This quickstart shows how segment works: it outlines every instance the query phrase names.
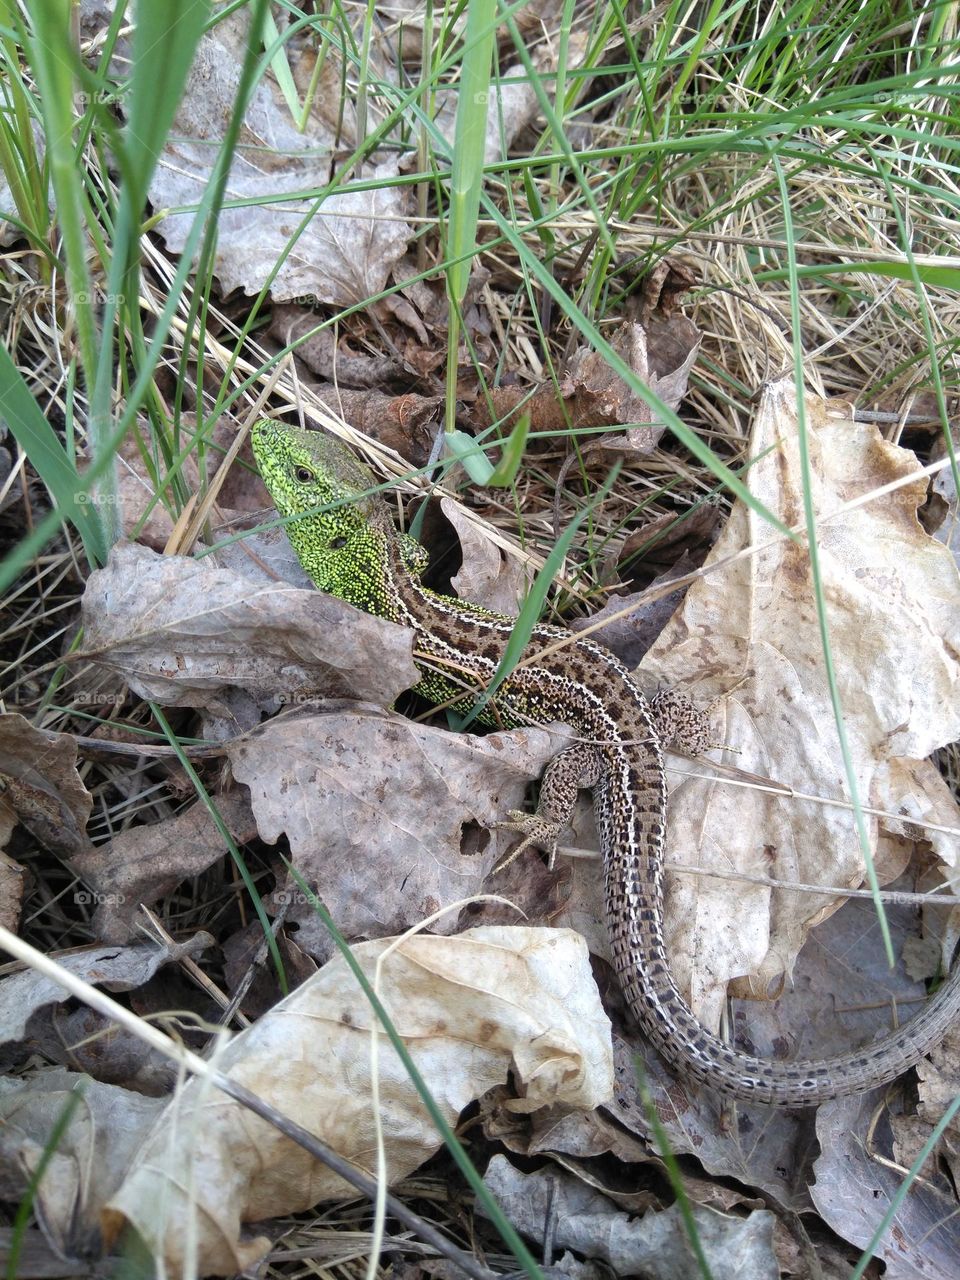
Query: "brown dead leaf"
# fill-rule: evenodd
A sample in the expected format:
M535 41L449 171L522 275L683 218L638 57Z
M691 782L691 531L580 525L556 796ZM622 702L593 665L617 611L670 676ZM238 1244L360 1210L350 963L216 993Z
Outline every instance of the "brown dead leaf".
M526 386L501 386L489 390L494 415L505 427L513 425L522 413L529 413L532 431L568 431L573 428L626 426L628 430L597 438L589 446L591 450L604 447L647 453L654 449L665 427L653 421L649 405L633 393L599 353L587 347L579 347L571 358L560 385L545 384L532 392ZM675 368L657 372L649 359L647 330L639 323L626 322L608 340L636 375L672 408L676 408L686 391L687 380L699 348L699 335L694 326L682 359ZM489 425L490 409L484 396L471 407L467 419L479 430Z
M304 336L316 328L321 318L316 312L297 305L281 304L273 307L270 332L284 347L299 339L295 354L311 371L330 384L328 391L335 395L337 387L381 389L405 377L403 363L394 356L368 355L355 355L346 350L343 341L339 345L332 328L322 329L308 337ZM351 418L346 418L355 426Z
M505 556L501 550L480 528L459 503L445 497L440 502L442 513L454 528L459 538L462 556L461 569L450 579L459 599L482 605L486 609L516 618L529 585L523 566L516 557Z
M640 584L651 583L679 573L679 562L688 563L690 570L700 566L716 535L720 512L717 506L706 501L697 508L680 516L669 512L648 521L640 528L630 533L604 564L605 572L619 572L623 578Z
M148 826L139 826L119 833L111 841L91 849L74 860L73 866L93 893L98 904L93 924L96 936L110 942L126 942L136 931L140 905L152 905L184 880L201 874L226 853L223 840L206 806L198 802L170 818ZM246 843L255 833L254 818L244 797L238 793L216 797L217 810L238 844Z
M3 825L9 828L14 819L25 827L42 846L69 860L87 847L86 826L92 807L92 799L82 782L76 768L77 748L72 736L38 729L17 712L0 715L0 810L4 814Z
M379 995L447 1122L453 1125L463 1107L514 1074L531 1105L561 1104L590 1109L609 1096L611 1085L609 1025L601 1007L582 939L567 931L493 928L472 930L454 939L422 936L405 939L383 964ZM152 1253L178 1274L183 1265L187 1223L197 1232L199 1274L232 1274L256 1263L270 1244L265 1238L241 1240L241 1225L307 1209L321 1200L342 1197L345 1184L272 1127L200 1081L192 1081L162 1116L104 1217L108 1239L127 1221L135 1225ZM343 958L339 955L255 1025L235 1038L216 1059L217 1068L310 1130L358 1166L372 1173L376 1161L370 1079L370 1010ZM380 1035L377 1114L384 1129L388 1186L410 1173L437 1150L442 1142L392 1045ZM371 982L388 944L383 941L356 946L352 952ZM158 1202L168 1206L162 1223L155 1210Z
M3 1181L4 1198L19 1202L26 1192L29 1181L47 1155L68 1104L74 1108L66 1130L56 1135L55 1148L38 1186L33 1207L47 1239L61 1258L90 1259L100 1254L99 1215L105 1203L117 1190L132 1157L165 1103L58 1068L37 1073L0 1094L0 1165L7 1171ZM38 1274L61 1275L69 1272L57 1270Z
M143 1038L79 1001L75 1007L51 1004L35 1010L28 1025L26 1038L5 1048L0 1059L3 1069L15 1074L29 1075L39 1060L85 1074L102 1083L117 1085L145 1096L166 1098L177 1084L177 1069L168 1058L147 1044ZM145 1018L157 1011L164 1016L172 1007L183 1015L184 1006L174 993L167 999L162 985L156 976L130 998L138 1013Z
M847 734L863 803L902 813L904 772L889 763L920 758L960 734L956 627L960 614L957 575L948 553L923 532L915 515L927 487L923 478L853 511L837 514L839 506L917 468L913 454L883 441L875 428L851 422L847 414L808 397L806 406L825 595ZM735 767L829 799L844 799L847 787L825 678L806 550L783 539L725 569L708 570L749 543L767 543L771 531L738 503L699 580L643 662L644 672L665 683L693 687L701 701L720 697L713 738L738 751L729 761ZM861 884L864 868L852 819L845 809L723 784L723 780L687 778L671 795L666 848L703 867L841 887ZM747 986L761 996L783 983L811 927L836 907L819 897L702 877L670 877L666 939L674 971L703 1023L715 1029L730 980L753 974ZM790 524L802 513L793 384L784 381L769 388L756 416L750 454L772 450L749 469L749 484L760 500Z
M291 194L328 185L336 153L353 149L349 123L323 119L324 103L333 99L321 92L316 99L320 108L303 132L298 129L270 72L259 79L244 120L244 136L226 182L229 198L256 197L256 204L219 211L215 270L226 294L237 288L254 295L280 262L270 290L277 300L309 295L324 303L345 307L383 291L393 263L405 253L412 230L404 219L410 199L406 189L396 184L398 157L382 151L354 171L355 178L384 184L372 190L336 192L313 213L314 202ZM148 192L155 208L166 209L197 204L206 189L225 127L223 104L234 100L244 56L249 15L243 8L219 22L202 38L170 133ZM169 215L156 226L172 253L182 253L195 216L190 213ZM373 46L370 50L370 69L379 78L396 79ZM337 50L325 49L326 72L339 79ZM288 254L291 235L308 212L313 215ZM264 201L268 194L286 198Z
M314 383L304 378L303 382L333 414L346 420L355 428L397 452L413 466L419 467L427 464L435 441L443 397L412 393L389 395L374 389L354 390L325 383Z
M149 424L141 417L124 437L117 455L117 474L121 529L124 537L132 537L158 551L164 550L174 527L174 518L163 501L155 501L158 487L168 472L166 461L157 453ZM251 473L234 466L219 486L217 510L222 518L229 512L255 509L243 500L243 494L251 487L246 479ZM222 456L236 437L237 425L224 414L215 423L207 443L213 446L206 455L206 480L212 480ZM196 452L191 450L184 458L180 475L188 491L194 493L198 490L200 481ZM192 415L184 414L180 427L187 433L195 431L197 423ZM168 503L171 498L169 491L166 495Z
M548 1106L521 1118L512 1113L497 1089L485 1096L481 1106L485 1135L511 1152L528 1157L551 1157L561 1168L608 1198L613 1204L634 1214L662 1206L662 1198L642 1182L640 1166L651 1168L667 1177L666 1167L649 1136L643 1141L614 1121L603 1107L588 1112ZM761 1207L764 1201L709 1178L697 1177L690 1168L684 1169L684 1188L689 1199L725 1213L738 1206Z
M26 878L26 870L4 853L0 852L0 926L15 933L18 925Z
M510 809L521 805L525 787L557 749L557 737L539 728L484 736L456 735L369 708L353 706L325 714L272 720L261 732L227 746L235 778L248 786L261 837L271 845L285 832L297 872L318 894L348 940L400 932L448 904L477 893L494 864L516 838L510 833L489 831ZM298 944L312 954L328 955L331 945L324 927L292 881L280 891L279 900L290 904L286 919L299 923ZM456 928L457 913L448 913L431 926L437 933ZM464 840L464 826L479 829Z
M181 958L195 956L214 943L209 934L199 933L183 943L164 945L154 942L126 947L93 947L65 955L54 957L60 966L91 984L104 986L109 991L125 991L142 986L164 965L179 962ZM62 986L50 978L28 969L0 980L0 1043L24 1039L27 1024L34 1011L52 1003L61 1004L71 998Z
M556 1248L569 1249L587 1257L603 1259L615 1276L643 1276L655 1280L672 1280L693 1275L688 1230L678 1205L636 1218L618 1208L605 1196L567 1174L544 1170L528 1174L520 1172L503 1156L494 1154L483 1179L508 1218L522 1235L542 1240L548 1232ZM776 1217L768 1210L755 1210L744 1218L727 1215L697 1204L690 1207L699 1241L711 1276L745 1280L779 1280L780 1273L771 1243Z
M817 1210L834 1232L860 1249L867 1246L903 1182L904 1172L893 1159L893 1140L889 1126L876 1123L877 1090L827 1103L817 1111L816 1127L821 1153L814 1166L817 1180L810 1191ZM897 1280L953 1280L960 1272L960 1224L954 1199L945 1197L938 1188L920 1179L913 1183L873 1255L886 1263L885 1275Z
M211 558L164 557L131 543L113 548L106 568L89 576L83 601L85 649L77 656L119 672L138 696L168 705L203 707L226 715L225 692L234 688L253 700L300 701L318 691L390 702L419 678L412 662L410 633L316 591L299 590L280 583L261 585L213 563Z
M117 477L121 528L125 536L130 536L153 501L157 491L157 480L144 463L144 453L150 458L151 438L151 426L143 419L138 419L124 437L117 455ZM163 549L174 527L173 518L162 502L156 502L137 536L145 544L159 551ZM183 482L190 492L196 492L199 485L199 472L195 453L191 452L185 457L182 473ZM164 475L165 465L161 459L153 459L159 474Z
M809 1118L802 1112L737 1103L732 1114L722 1097L708 1090L687 1088L653 1050L615 1032L614 1047L616 1082L615 1101L608 1109L614 1120L652 1143L656 1141L651 1131L645 1103L637 1084L640 1078L654 1101L658 1118L666 1133L672 1151L677 1155L693 1155L708 1175L736 1179L741 1185L759 1188L782 1206L801 1213L811 1208L802 1170L809 1157ZM610 997L605 1006L611 1010Z
M611 438L603 437L592 446L603 444L648 453L654 448L664 429L663 425L654 422L650 407L630 390L602 355L588 347L579 347L569 362L567 372L577 388L578 408L582 426L641 424ZM624 324L610 339L611 345L635 374L671 408L676 409L685 395L688 377L699 349L699 332L688 320L688 343L669 352L672 367L659 370L655 368L649 350L649 336L644 325L634 322Z

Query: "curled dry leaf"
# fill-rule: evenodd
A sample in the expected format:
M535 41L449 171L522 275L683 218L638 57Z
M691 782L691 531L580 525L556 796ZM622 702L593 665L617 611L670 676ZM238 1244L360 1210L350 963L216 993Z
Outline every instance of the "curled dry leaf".
M488 609L512 617L516 617L533 575L525 573L522 565L515 556L506 556L491 538L481 529L460 504L444 496L440 503L443 514L456 530L460 542L462 557L461 568L451 581L454 589L460 599L479 604Z
M69 735L38 729L18 713L0 714L0 828L9 834L16 822L23 825L42 846L68 859L88 848L86 826L92 807L92 799L82 782L76 767L77 749L74 739Z
M271 844L285 831L297 873L316 890L347 939L401 932L443 906L478 892L495 862L516 839L513 833L487 833L509 810L522 804L524 788L557 749L557 736L538 728L484 736L455 735L372 709L354 706L326 714L273 720L259 733L227 745L235 778L248 786L261 837ZM289 902L287 920L299 923L298 945L315 954L330 954L330 938L293 881L280 891L280 900ZM431 927L443 933L456 927L457 913L447 913ZM463 840L463 828L471 823L481 828L478 840Z
M284 347L296 341L296 358L330 385L327 389L335 395L339 388L381 388L405 377L403 362L394 355L356 355L342 349L333 330L325 327L314 333L321 319L315 311L293 304L278 304L273 307L270 332ZM355 427L352 417L345 415Z
M108 942L126 942L136 930L141 904L152 905L184 880L201 874L226 853L225 843L206 805L199 801L174 816L148 826L139 826L118 833L113 839L79 855L71 865L94 893L98 904L93 923L94 935ZM239 794L217 796L216 810L239 846L254 836L254 820L245 798Z
M395 1027L448 1123L453 1125L463 1108L514 1073L530 1107L561 1103L590 1109L611 1095L610 1026L602 1008L582 940L569 931L493 928L471 930L455 938L419 936L406 939L384 960L380 994ZM111 1238L126 1220L139 1229L152 1253L179 1274L188 1225L198 1232L198 1274L231 1274L252 1265L267 1250L268 1240L240 1241L242 1224L305 1210L321 1200L344 1196L345 1183L271 1126L203 1082L192 1081L157 1124L104 1218ZM339 955L255 1025L235 1038L215 1060L215 1065L271 1105L290 1116L368 1173L374 1174L376 1117L382 1125L388 1185L412 1172L438 1149L441 1140L391 1043L379 1036L379 1105L375 1113L371 1099L370 1032L372 1014L343 958ZM388 945L384 941L357 946L353 953L370 981ZM167 1205L165 1220L159 1222L156 1205Z
M441 396L429 396L411 392L389 396L376 389L355 390L303 378L300 384L308 388L336 419L343 418L355 429L379 441L385 448L394 450L413 467L424 467L430 458L439 428L438 423L443 401Z
M315 692L374 699L389 703L419 678L412 662L410 634L387 622L366 615L329 596L276 583L261 586L231 570L218 568L210 558L164 557L129 543L113 548L107 566L89 576L83 600L85 647L80 656L118 672L138 696L169 705L203 707L223 713L223 691L234 687L258 701L273 698L293 702ZM317 634L324 635L323 657L318 657Z
M505 386L490 389L489 395L494 414L506 426L512 425L522 413L529 413L533 431L568 431L573 428L629 426L627 431L597 438L590 446L591 450L602 447L648 453L654 449L665 428L660 422L654 422L649 405L629 388L601 354L587 347L577 348L558 387L547 382L530 394L529 387ZM679 363L672 369L658 370L651 363L646 327L639 323L627 322L608 340L632 371L672 408L676 408L686 391L687 380L699 348L700 336L693 323L678 316L689 329L682 357L676 347L669 350ZM489 425L490 407L485 397L479 398L471 411L472 422L478 430Z
M816 1129L821 1153L815 1164L816 1182L810 1191L816 1208L831 1230L861 1249L867 1246L903 1182L903 1168L896 1163L889 1126L877 1123L878 1090L824 1104L817 1113ZM920 1177L911 1186L873 1255L886 1263L885 1275L896 1280L953 1280L960 1272L960 1237L954 1196L945 1197L940 1189ZM869 1134L869 1143L863 1141L863 1134Z
M54 957L59 965L89 984L102 986L111 991L124 991L142 986L164 965L197 955L214 942L209 934L199 933L182 944L144 944L126 947L95 947L67 955ZM65 1002L71 998L62 986L50 978L28 969L0 981L0 1044L23 1039L29 1019L34 1011L46 1005Z
M6 1171L0 1182L4 1198L19 1202L46 1154L50 1157L32 1205L45 1235L62 1259L94 1258L99 1252L99 1211L118 1188L131 1159L165 1103L159 1099L149 1098L60 1068L34 1073L28 1081L10 1081L0 1095L0 1166ZM52 1155L49 1149L57 1127L71 1103L74 1109L66 1129L57 1135ZM67 1274L59 1271L38 1274Z
M845 725L862 802L897 813L917 811L903 787L922 776L901 767L960 735L957 658L958 578L949 554L921 529L916 514L927 488L924 478L849 512L841 506L917 469L914 455L883 440L875 428L852 422L847 414L808 396L806 412L825 599ZM830 800L846 799L846 780L826 681L806 547L781 539L739 503L698 580L644 662L643 671L669 684L691 686L698 699L719 698L713 736L734 750L730 765ZM671 795L667 840L668 860L796 882L857 887L865 870L852 817L846 809L724 784L723 779L687 779ZM755 974L750 990L761 995L780 987L811 927L836 907L821 897L698 876L670 876L666 935L672 966L703 1022L716 1029L729 980ZM754 423L750 490L789 525L803 513L793 385L784 381L767 389ZM747 545L771 543L726 568L721 562Z
M645 400L634 394L601 354L587 347L579 347L568 365L568 373L577 388L578 406L585 426L632 424L626 432L612 437L602 437L595 443L622 449L626 447L639 452L651 452L664 431L664 425L654 421L653 413ZM646 324L626 322L610 339L611 345L633 372L669 407L676 409L685 395L688 378L700 346L700 335L693 323L681 316L675 318L685 326L686 342L665 346L663 353L668 358L657 368Z
M552 1238L556 1247L574 1250L579 1254L604 1260L616 1276L643 1276L653 1280L673 1280L699 1274L692 1258L687 1226L678 1205L636 1217L614 1206L606 1196L566 1174L542 1170L527 1175L514 1168L504 1156L494 1155L483 1179L519 1233L534 1239ZM690 1208L710 1275L728 1280L779 1280L780 1272L773 1250L774 1213L759 1209L740 1219L697 1204Z

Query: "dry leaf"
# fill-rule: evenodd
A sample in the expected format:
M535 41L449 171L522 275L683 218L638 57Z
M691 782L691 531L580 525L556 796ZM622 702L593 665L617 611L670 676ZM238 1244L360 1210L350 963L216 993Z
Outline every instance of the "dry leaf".
M877 1091L826 1103L818 1110L816 1127L822 1153L815 1163L816 1181L810 1192L819 1214L836 1233L861 1249L867 1246L903 1182L903 1170L894 1164L890 1128L876 1122ZM960 1272L960 1228L954 1198L948 1199L921 1179L911 1186L874 1254L886 1264L885 1276L892 1280L953 1280Z
M93 923L95 936L108 942L126 942L136 930L140 904L152 905L184 880L201 874L226 853L225 843L206 805L198 802L174 816L148 826L141 825L119 833L111 840L76 857L72 865L93 893L98 904ZM217 796L217 810L239 846L254 836L254 821L247 801L239 794Z
M76 768L77 748L72 736L38 729L17 712L0 715L0 820L8 833L14 821L21 823L41 845L68 859L89 846L85 832L93 801L82 782Z
M835 514L842 504L917 469L913 454L883 441L878 432L809 397L807 403L813 487L832 646L853 762L863 803L899 812L905 799L899 762L923 757L960 734L956 629L960 614L957 575L948 553L923 532L915 516L927 484L921 479L853 511ZM713 738L739 751L729 758L732 766L832 800L846 798L846 781L826 684L806 548L782 540L724 569L708 570L747 544L770 541L771 530L739 503L705 568L643 664L644 672L664 682L691 687L702 701L720 697ZM859 886L865 873L852 818L844 809L691 777L671 793L667 840L668 859L786 880L841 886ZM821 897L701 877L670 876L666 930L672 967L704 1024L716 1029L729 980L753 974L752 990L762 996L782 982L812 926L834 908ZM757 413L751 445L753 457L771 450L749 469L750 489L789 524L802 513L793 384L784 382L769 388Z
M574 619L569 629L575 633L590 629L591 638L613 651L629 668L638 664L681 601L684 587L651 603L642 600L642 592L633 593L628 596L612 593L603 607L587 619ZM676 572L656 581L655 586L687 572L687 563L681 560ZM642 601L631 612L625 612L637 598Z
M27 1082L10 1080L0 1094L0 1166L6 1170L3 1185L4 1198L18 1201L26 1192L29 1179L36 1172L71 1099L75 1105L67 1128L56 1137L56 1146L37 1189L33 1209L49 1243L64 1258L90 1259L100 1254L99 1220L100 1210L120 1185L129 1161L165 1103L61 1069L35 1073ZM38 1274L69 1274L61 1271Z
M488 832L510 809L521 805L525 787L557 749L557 737L540 728L484 736L456 735L369 708L353 707L336 712L271 721L260 733L227 746L235 778L250 788L251 801L262 838L272 844L286 832L297 873L316 890L347 939L401 932L443 906L478 892L495 862L516 839L515 834ZM326 930L292 881L278 892L289 903L287 919L298 923L297 944L314 954L329 955L330 943ZM431 927L445 933L457 927L456 913L447 913ZM478 839L463 841L463 827L478 826Z
M569 431L571 427L628 426L628 430L593 440L590 450L602 447L648 453L655 447L665 428L663 424L653 421L648 403L634 393L601 355L587 346L577 348L558 387L552 382L543 384L532 393L524 386L502 386L489 389L489 399L479 398L468 413L471 421L478 430L489 425L490 408L503 427L512 426L523 412L529 414L533 431ZM648 335L643 325L627 321L609 339L611 345L639 378L673 409L685 394L688 375L699 348L699 333L690 321L689 342L679 366L659 374L652 366L648 352Z
M607 1198L566 1174L543 1171L525 1174L514 1168L504 1156L494 1155L483 1179L516 1229L529 1238L542 1239L550 1232L556 1248L574 1249L578 1254L606 1261L615 1276L642 1276L651 1280L687 1280L699 1272L681 1210L676 1204L663 1211L650 1211L636 1218L614 1206ZM756 1210L743 1218L726 1215L698 1204L690 1207L709 1273L716 1280L779 1280L780 1272L771 1246L775 1215L767 1210Z
M653 412L644 400L634 394L601 354L587 347L579 347L568 364L567 373L574 384L577 409L575 425L587 426L628 424L628 431L609 437L603 436L592 444L593 449L601 445L647 453L655 447L665 427L653 419ZM669 353L676 363L668 369L657 370L648 349L648 332L644 325L634 322L625 323L608 341L635 374L671 408L676 409L686 393L687 381L699 349L700 335L693 323L680 316L687 328L687 343Z
M164 557L129 543L113 548L106 568L89 576L83 600L85 647L80 656L118 672L138 696L168 705L204 707L225 715L225 692L232 687L256 701L279 697L281 702L299 702L316 692L390 702L419 678L411 659L411 634L316 591L299 590L280 583L261 585L213 563L211 558Z
M422 936L405 939L384 963L380 993L395 1026L448 1123L453 1124L464 1107L514 1072L528 1106L556 1104L592 1109L611 1091L610 1029L595 987L583 941L569 931L492 928L472 930L454 939ZM126 1219L140 1231L153 1255L179 1274L188 1224L198 1232L199 1274L232 1274L256 1263L270 1243L263 1239L241 1241L241 1225L307 1209L321 1200L344 1196L344 1183L265 1122L198 1080L172 1101L107 1212L107 1235L112 1237ZM374 1118L370 1093L370 1010L343 958L339 955L255 1025L235 1038L215 1060L215 1065L271 1105L288 1114L361 1168L374 1173ZM379 1042L379 1115L383 1128L389 1185L413 1171L439 1148L440 1138L392 1045L381 1035ZM356 946L353 953L370 980L387 945L384 941Z
M270 332L284 347L297 339L296 358L329 384L328 391L335 394L338 387L381 389L395 381L407 381L407 376L402 360L392 355L386 356L375 354L354 355L339 344L332 329L326 328L313 333L321 319L316 312L294 304L280 304L273 307ZM356 426L352 418L346 419Z
M24 868L0 851L0 926L16 933L25 886L26 873Z
M459 538L462 556L462 566L450 581L459 599L482 605L489 610L516 618L529 585L523 566L516 557L505 556L498 546L483 532L458 503L444 496L440 504L444 516L453 526Z
M355 178L384 184L375 190L341 191L327 197L314 213L315 200L268 198L328 186L334 154L355 144L316 113L300 132L270 72L258 81L244 119L243 140L233 161L227 183L228 200L252 197L261 203L220 210L215 268L225 294L237 288L254 295L280 262L271 284L272 297L281 300L310 295L325 303L345 307L383 291L394 263L405 253L412 232L404 217L411 197L397 183L398 157L383 153L355 171ZM201 40L174 123L150 185L149 199L160 210L198 203L205 192L225 127L224 103L233 102L244 58L249 13L242 9L216 24ZM168 215L156 226L172 253L183 251L195 214ZM371 49L377 77L395 78ZM289 254L291 237L307 214L313 215ZM336 75L337 50L326 49L327 72ZM332 95L319 94L321 108Z
M609 1109L617 1122L654 1143L644 1102L638 1090L638 1074L655 1102L657 1113L675 1155L693 1155L708 1175L736 1179L741 1185L760 1188L780 1205L798 1212L810 1209L809 1195L800 1171L809 1156L809 1121L806 1113L782 1108L753 1106L737 1103L732 1118L725 1109L725 1099L710 1090L688 1088L653 1051L646 1052L639 1064L637 1043L615 1035L614 1048L616 1080L615 1102Z
M143 986L163 965L179 962L182 957L193 957L214 943L211 935L200 932L184 943L164 945L153 943L125 947L100 946L61 956L54 956L60 966L90 984L103 986L110 991L124 991ZM28 968L0 981L0 1044L23 1039L29 1019L36 1010L53 1003L60 1004L72 998L59 983Z
M409 393L389 395L377 390L354 390L301 378L301 385L309 389L334 416L343 418L354 428L379 441L385 448L394 450L413 467L427 466L438 431L438 420L442 407L442 397Z

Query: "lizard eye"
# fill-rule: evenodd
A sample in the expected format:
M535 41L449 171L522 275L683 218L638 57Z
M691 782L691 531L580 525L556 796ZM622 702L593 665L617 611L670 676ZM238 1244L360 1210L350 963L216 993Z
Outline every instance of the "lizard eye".
M314 480L314 473L308 468L304 466L297 466L295 473L297 481L302 484L311 484Z
M347 537L342 535L332 539L329 545L330 549L340 549L347 545Z

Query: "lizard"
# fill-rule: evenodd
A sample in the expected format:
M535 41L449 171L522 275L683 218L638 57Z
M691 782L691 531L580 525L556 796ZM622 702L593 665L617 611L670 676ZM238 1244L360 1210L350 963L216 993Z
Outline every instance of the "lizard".
M551 866L580 788L592 788L603 863L605 913L614 967L628 1006L647 1037L680 1077L737 1099L783 1106L808 1106L884 1084L916 1063L941 1038L960 1011L960 963L911 1021L874 1042L831 1058L790 1061L764 1059L741 1051L707 1029L693 1014L670 972L663 935L663 864L666 806L664 747L679 742L694 755L708 746L703 717L689 716L684 696L670 693L648 700L619 658L591 638L576 638L561 627L536 624L522 659L499 685L478 719L504 727L560 721L570 726L578 740L547 764L536 814L512 813L503 825L521 830L525 837L514 853L531 843L547 852ZM471 709L496 672L515 620L429 589L420 582L428 555L412 537L400 532L370 470L334 437L262 418L252 429L252 446L257 465L302 566L318 589L414 631L414 659L422 676L415 690L433 703L450 703L458 710Z

